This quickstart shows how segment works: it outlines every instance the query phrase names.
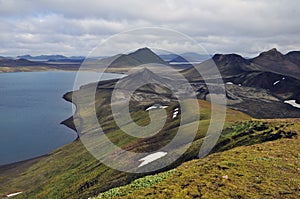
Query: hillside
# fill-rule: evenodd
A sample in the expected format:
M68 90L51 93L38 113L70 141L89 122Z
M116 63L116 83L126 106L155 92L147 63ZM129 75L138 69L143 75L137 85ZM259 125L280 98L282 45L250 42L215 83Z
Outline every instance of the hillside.
M251 62L256 64L259 65L261 70L263 70L293 77L299 79L300 79L300 67L299 62L300 56L299 52L291 52L284 55L278 51L276 51L278 50L274 48L270 50L269 51L263 52L258 56L250 60Z
M1 182L0 191L1 195L22 191L25 193L15 198L29 198L33 197L42 198L86 198L97 194L110 188L126 184L137 178L148 174L134 174L126 173L114 170L107 167L92 157L79 140L65 146L40 159L39 161L28 168L24 168L20 165L13 169L22 171L13 178L9 176L9 172L0 168L1 172L0 176ZM181 118L172 119L173 110L178 104L172 103L167 109L169 119L163 130L155 136L145 139L137 140L123 134L114 126L114 122L110 120L109 111L105 112L101 112L100 122L104 124L103 128L112 141L130 150L147 150L159 147L172 138L178 127ZM196 141L192 148L181 158L167 169L173 168L185 161L192 159L196 157L199 149L199 144L201 144L210 119L210 103L203 101L198 101L201 108L201 118L200 122L202 126L196 137ZM226 119L227 121L226 126L228 126L238 119L241 120L247 120L251 117L236 111L228 110ZM137 124L146 124L148 121L148 113L141 109L132 112L133 116ZM109 93L103 89L98 95L99 99L105 99L104 97ZM188 131L193 121L192 119L184 128ZM105 101L99 102L98 106L102 106Z
M228 102L228 105L232 108L246 113L256 118L265 118L300 117L300 110L284 103L287 100L293 100L300 101L300 82L298 72L300 75L300 65L296 65L297 56L300 55L296 52L293 52L283 55L275 49L261 53L258 57L251 59L246 59L239 55L233 54L216 54L211 59L196 65L188 69L183 70L182 73L188 80L198 85L197 89L203 92L199 94L199 98L206 99L209 95L208 89L205 85L202 77L197 70L204 72L209 79L213 80L217 77L212 69L215 65L220 73L225 84ZM290 60L294 60L293 64Z
M204 158L186 162L173 170L142 178L139 179L126 186L112 189L99 195L96 199L107 198L199 198L299 198L300 194L299 183L300 185L299 170L300 172L299 155L300 148L299 141L299 137L291 135L294 133L299 135L300 127L299 120L281 120L281 122L269 120L263 123L275 129L280 130L285 125L284 129L291 132L290 137L273 141L268 141L261 144L256 144L248 146L242 146L227 150L215 153ZM235 134L234 138L238 138L239 134ZM250 137L253 134L248 131ZM238 128L236 124L233 128ZM245 141L243 144L248 145ZM254 135L251 139L255 138Z

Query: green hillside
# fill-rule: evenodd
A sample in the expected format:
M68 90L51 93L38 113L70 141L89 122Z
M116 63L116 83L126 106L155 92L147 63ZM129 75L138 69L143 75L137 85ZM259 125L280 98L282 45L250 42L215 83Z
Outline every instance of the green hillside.
M300 132L300 126L299 121L291 120L284 120L282 121L256 121L237 123L227 129L218 145L215 149L216 153L214 153L202 159L192 160L184 163L175 169L165 172L145 177L134 181L128 185L109 190L99 195L96 199L105 198L156 198L160 199L169 198L254 198L300 198L300 167L299 160L300 142L298 136ZM267 141L260 144L256 144L263 141ZM251 144L255 145L244 146Z
M25 192L15 198L86 198L98 194L111 188L120 186L128 183L135 179L148 174L130 174L114 170L107 167L91 156L79 140L58 149L46 156L41 158L38 162L25 169L20 165L13 169L23 171L13 178L3 170L0 175L0 193L3 195L20 191ZM203 128L200 129L192 146L177 162L172 165L168 169L175 167L188 160L194 159L197 155L210 119L210 105L207 101L199 101L201 109L201 124ZM112 139L121 140L120 145L125 147L134 144L137 149L144 146L131 139L118 139L123 136L114 126L114 122L105 126L109 132L106 134ZM227 110L226 126L230 126L235 120L249 120L250 117L242 113L232 110ZM147 111L139 111L132 115L137 123L142 124L148 121ZM164 132L169 132L170 136L166 139L172 139L172 133L175 132L179 124L180 118L168 123L169 125L165 128ZM176 104L168 106L167 111L171 116L173 108ZM163 144L163 142L157 142L156 145ZM161 136L163 132L156 135ZM150 146L151 142L147 144Z

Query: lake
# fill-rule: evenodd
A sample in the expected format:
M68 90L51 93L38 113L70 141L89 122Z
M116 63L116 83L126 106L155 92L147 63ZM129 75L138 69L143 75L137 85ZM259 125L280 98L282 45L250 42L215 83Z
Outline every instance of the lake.
M67 92L73 90L73 84L76 76L76 72L70 71L49 71L45 72L32 72L0 73L0 165L6 164L28 159L46 154L59 147L73 141L77 136L74 131L59 123L68 118L72 115L72 104L66 101L61 97ZM92 79L100 75L94 72L84 72L85 79L80 84L90 83ZM104 73L101 79L113 79L122 76L119 74Z

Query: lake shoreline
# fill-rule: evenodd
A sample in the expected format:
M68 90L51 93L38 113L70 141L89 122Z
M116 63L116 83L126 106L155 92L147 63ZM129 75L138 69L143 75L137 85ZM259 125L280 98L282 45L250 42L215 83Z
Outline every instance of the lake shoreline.
M0 66L0 74L3 73L7 73L24 72L39 72L56 71L75 71L79 69L77 68L59 68L45 67L43 66L39 67L33 66L35 67L30 66L20 67L12 67Z
M79 135L75 126L73 119L74 114L72 115L68 118L67 119L62 121L60 124L64 125L69 128L76 132L77 136L77 137L73 142L79 139ZM68 94L70 94L75 91L72 91L65 93L62 98L67 102L72 103L75 107L76 110L76 104L71 101L73 100L68 97Z
M48 155L52 153L51 152L57 149L57 148L55 149L54 149L45 154L39 155L35 157L18 161L0 165L0 172L2 172L4 168L9 167L16 167L16 168L20 165L26 165L36 159L40 159L40 158ZM67 119L62 120L59 124L64 126L76 133L77 134L74 134L75 137L71 142L67 143L68 144L76 141L79 140L79 135L75 126L73 119L74 114L66 117ZM70 90L72 91L69 91L63 94L62 98L67 102L72 103L75 107L76 109L76 103L75 105L72 101L72 96L71 94L73 89ZM60 72L58 71L65 72L69 72L73 70L50 70L48 71L25 71L28 72ZM113 74L118 74L123 75L120 73L116 73L116 72ZM15 73L20 73L23 71L19 71ZM60 146L59 148L66 145L65 143L64 145ZM11 73L9 72L4 72L7 73ZM0 75L2 74L0 71ZM93 71L92 71L90 72L95 72Z
M74 81L78 71L54 70L49 71L23 72L7 73L0 73L1 91L3 95L0 100L1 112L0 118L2 122L1 143L1 157L0 166L5 165L41 156L47 154L60 147L70 143L77 139L78 134L60 123L72 115L72 106L61 97L67 92L74 89ZM76 86L80 86L83 83L89 83L90 79L86 78ZM90 74L95 76L95 73L83 72L87 78Z
M112 73L121 74L125 74L127 73L129 69L127 68L106 68L105 70L93 68L79 69L81 68L70 68L72 67L66 68L60 67L54 68L56 67L38 66L32 66L14 67L0 66L0 74L3 73L30 72L38 72L65 71L82 71L97 72Z

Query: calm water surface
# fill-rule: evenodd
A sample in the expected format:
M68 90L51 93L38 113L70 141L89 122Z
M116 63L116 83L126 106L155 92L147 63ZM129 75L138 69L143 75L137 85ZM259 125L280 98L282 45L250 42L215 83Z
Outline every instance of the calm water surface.
M70 129L59 123L72 115L72 104L62 99L63 94L69 91L73 90L73 84L76 76L76 72L64 71L52 71L50 72L34 72L4 73L0 74L0 165L6 164L31 158L46 154L58 147L71 142L76 138L76 133ZM99 74L92 72L85 72L86 78L81 84L85 84L91 82L92 77L99 76ZM120 77L122 75L116 74L107 74L102 75L102 79L111 79Z

